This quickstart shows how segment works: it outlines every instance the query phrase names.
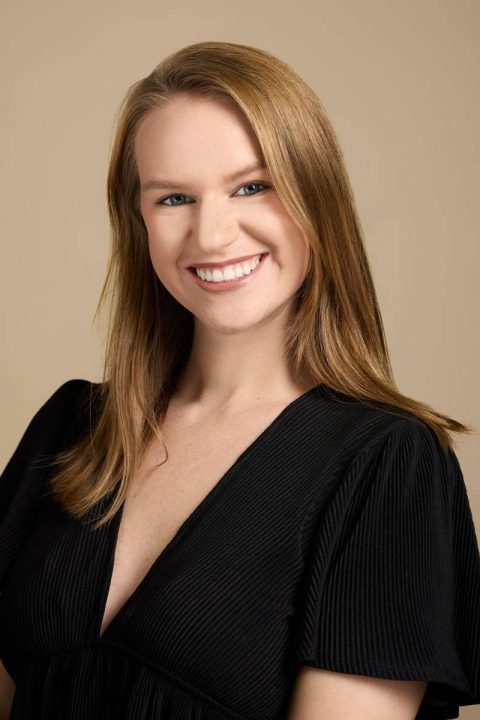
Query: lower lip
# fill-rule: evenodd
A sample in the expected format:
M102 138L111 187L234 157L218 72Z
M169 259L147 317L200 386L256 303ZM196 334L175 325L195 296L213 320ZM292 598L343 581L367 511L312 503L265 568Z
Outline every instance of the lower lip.
M199 286L207 290L214 292L220 292L235 289L252 281L256 276L261 268L268 253L266 253L261 256L260 260L254 269L247 275L231 280L216 282L203 280L196 274L195 270L187 269Z

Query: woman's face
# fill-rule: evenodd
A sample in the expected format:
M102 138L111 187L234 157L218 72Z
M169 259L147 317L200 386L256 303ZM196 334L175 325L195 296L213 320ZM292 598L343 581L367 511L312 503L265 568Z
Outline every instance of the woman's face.
M197 321L214 331L235 332L268 323L273 317L288 316L294 295L306 276L310 250L301 230L294 224L273 187L271 175L263 166L261 150L250 126L237 111L214 99L183 95L175 95L165 106L151 110L143 119L135 139L135 153L141 189L140 208L148 234L149 252L154 269L159 279L173 297L193 314ZM192 267L210 266L201 279ZM262 261L257 266L249 265L260 257Z

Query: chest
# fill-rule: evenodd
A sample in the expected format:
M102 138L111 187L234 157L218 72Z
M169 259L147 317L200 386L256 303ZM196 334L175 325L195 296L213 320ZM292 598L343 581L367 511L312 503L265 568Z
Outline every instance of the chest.
M236 707L241 716L258 718L258 698L262 697L270 717L279 717L286 679L284 673L291 646L297 604L301 593L309 532L303 532L305 512L323 484L323 472L331 473L331 461L319 462L316 453L323 444L309 441L305 429L315 424L315 418L297 404L218 424L209 419L193 424L181 420L162 427L169 456L166 464L163 444L153 442L139 463L121 512L95 532L91 523L105 506L94 507L85 522L72 519L47 495L41 500L27 539L18 548L0 598L0 638L8 664L23 673L23 658L42 657L54 652L63 673L66 651L85 647L97 664L109 658L105 671L128 655L137 667L154 667ZM242 694L229 697L232 688ZM148 682L155 676L145 670Z
M154 439L143 456L128 488L115 548L113 569L101 626L101 635L142 581L156 560L196 509L213 490L236 461L256 440L278 414L278 408L273 408L252 418L251 414L221 423L189 423L177 414L163 424L162 431L168 451L168 459L165 463L165 448L158 439Z

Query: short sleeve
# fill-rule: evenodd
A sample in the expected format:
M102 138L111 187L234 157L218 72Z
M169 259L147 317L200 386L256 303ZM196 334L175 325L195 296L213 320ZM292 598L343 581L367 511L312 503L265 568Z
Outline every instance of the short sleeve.
M74 427L80 416L87 390L92 385L87 380L73 379L61 384L37 411L29 423L0 477L0 594L7 573L17 554L23 546L33 522L39 499L45 491L45 480L47 476L48 462L62 446L68 436L68 432Z
M295 665L305 664L335 671L383 678L429 681L417 716L418 720L441 720L458 717L459 705L480 704L480 555L468 496L459 462L452 448L442 449L433 431L422 421L407 419L398 422L387 431L381 441L376 441L356 456L326 509L315 519L312 550L309 554L298 619Z

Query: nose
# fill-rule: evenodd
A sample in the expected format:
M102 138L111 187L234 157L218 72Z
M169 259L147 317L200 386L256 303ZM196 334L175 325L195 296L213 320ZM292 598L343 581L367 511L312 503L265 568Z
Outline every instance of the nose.
M192 213L191 238L197 248L197 253L208 262L208 258L215 256L238 239L239 231L239 222L238 211L227 205L229 201L211 196L196 202L195 212Z

